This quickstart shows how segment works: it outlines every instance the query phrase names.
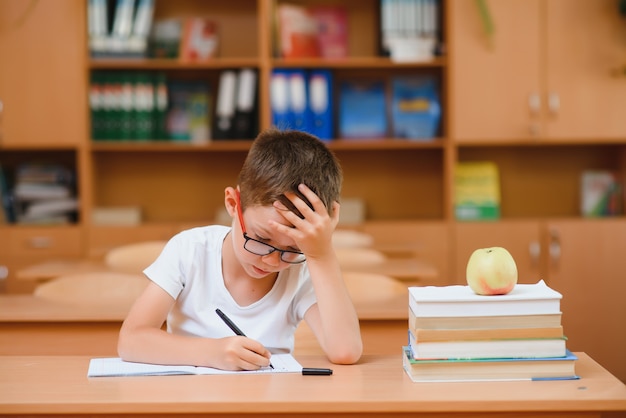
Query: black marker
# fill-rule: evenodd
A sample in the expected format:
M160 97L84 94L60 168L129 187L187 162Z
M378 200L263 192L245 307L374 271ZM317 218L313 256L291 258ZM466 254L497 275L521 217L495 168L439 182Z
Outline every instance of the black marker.
M236 325L235 323L218 308L217 307L216 312L218 315L235 334L239 336L246 336ZM274 368L270 361L269 367Z
M333 371L332 369L322 368L303 368L302 371L302 375L332 375Z

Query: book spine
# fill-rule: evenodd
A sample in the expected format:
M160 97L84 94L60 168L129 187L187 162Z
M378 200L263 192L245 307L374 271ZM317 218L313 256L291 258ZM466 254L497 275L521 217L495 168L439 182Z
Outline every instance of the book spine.
M415 336L416 341L421 342L469 341L490 340L527 339L556 338L563 338L563 329L561 325L557 327L537 328L518 328L474 329L458 330L460 329L413 329L412 331Z

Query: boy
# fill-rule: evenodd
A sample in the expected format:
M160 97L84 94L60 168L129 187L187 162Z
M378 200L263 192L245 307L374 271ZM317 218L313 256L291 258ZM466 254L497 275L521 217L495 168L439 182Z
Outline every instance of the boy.
M270 365L271 350L292 351L295 330L300 320L306 320L330 361L339 364L354 364L362 355L362 343L357 315L345 286L331 240L339 215L339 198L343 172L335 157L320 140L306 133L271 129L260 134L252 145L239 175L237 188L225 188L225 206L232 219L232 227L217 225L195 228L179 233L170 240L157 260L143 271L151 282L132 307L120 330L118 351L123 360L163 364L186 364L232 370L253 370ZM247 336L236 336L216 313L216 309L223 311ZM167 332L160 328L167 319Z

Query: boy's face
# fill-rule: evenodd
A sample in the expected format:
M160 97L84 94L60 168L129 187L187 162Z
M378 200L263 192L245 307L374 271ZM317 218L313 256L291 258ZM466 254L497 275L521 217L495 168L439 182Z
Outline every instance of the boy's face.
M248 208L238 217L237 226L234 230L233 241L238 259L250 277L262 278L286 268L291 264L281 260L281 250L288 251L282 255L283 259L291 259L299 256L291 252L299 252L294 240L284 235L274 232L268 223L270 219L287 226L293 227L273 206L254 206ZM258 253L268 251L273 251L266 255L257 255L244 248L244 244L248 248ZM254 241L249 241L247 245L244 236L244 230L247 237ZM269 247L265 248L258 243L267 244L275 249ZM262 251L255 251L258 247ZM241 206L238 202L238 211Z

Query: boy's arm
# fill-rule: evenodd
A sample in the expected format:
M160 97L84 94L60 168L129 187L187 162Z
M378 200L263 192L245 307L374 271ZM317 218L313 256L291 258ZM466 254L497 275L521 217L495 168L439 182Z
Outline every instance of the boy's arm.
M218 339L195 337L171 334L162 329L167 316L175 301L170 295L157 285L151 282L133 305L120 330L118 342L118 354L123 360L149 363L171 365L190 365L211 367L228 370L255 370L269 365L270 352L260 343L247 337L236 336Z
M315 290L317 301L305 314L305 319L317 338L325 353L332 362L340 364L351 364L357 362L361 356L363 350L358 317L351 299L342 277L338 262L325 261L316 259L307 262Z
M315 334L328 357L332 362L346 364L356 363L362 354L362 345L358 317L347 289L343 280L339 263L332 245L332 234L337 224L339 215L339 204L335 201L331 217L319 198L306 185L299 185L299 191L312 203L312 209L293 193L285 194L305 218L302 219L279 202L273 203L279 211L295 228L291 228L270 220L271 225L279 232L290 236L305 255L318 302L310 308L305 315L305 319Z

